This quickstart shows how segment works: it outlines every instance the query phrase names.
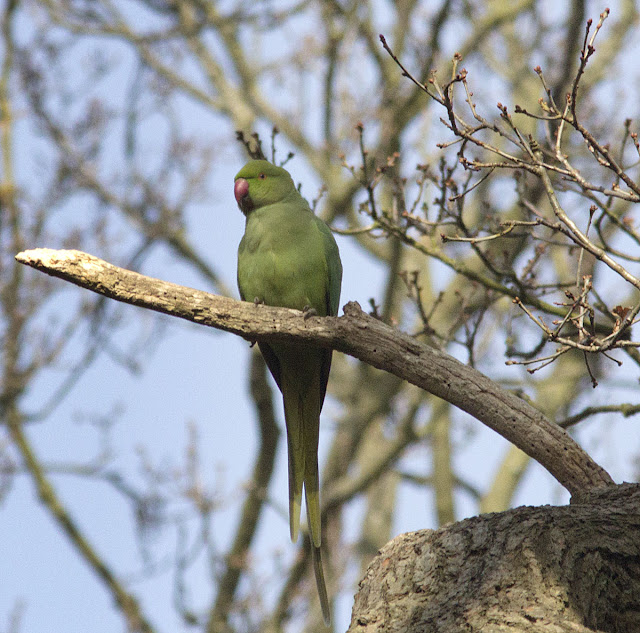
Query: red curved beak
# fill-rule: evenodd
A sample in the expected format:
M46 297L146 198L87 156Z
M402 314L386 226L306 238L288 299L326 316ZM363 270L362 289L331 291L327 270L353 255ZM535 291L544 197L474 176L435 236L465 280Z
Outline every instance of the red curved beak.
M240 178L235 181L234 188L234 195L237 203L242 212L246 214L247 211L250 210L250 206L251 202L249 196L249 185L248 181L242 178Z

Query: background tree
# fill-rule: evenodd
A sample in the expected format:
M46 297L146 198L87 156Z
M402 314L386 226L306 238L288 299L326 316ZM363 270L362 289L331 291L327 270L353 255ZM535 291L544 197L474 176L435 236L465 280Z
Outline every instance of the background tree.
M218 337L203 353L203 334L30 273L12 259L17 252L34 246L77 247L129 268L222 294L234 295L235 247L243 229L231 195L232 177L247 156L234 131L254 150L251 130L260 131L266 155L287 165L324 218L345 235L340 243L346 271L342 302L358 298L376 317L477 368L574 433L616 480L636 478L637 436L614 415L637 413L637 343L631 327L638 314L637 245L637 79L632 32L638 17L634 2L611 3L610 18L597 2L370 2L213 3L196 0L117 2L8 1L3 8L1 250L3 372L0 405L6 433L2 446L2 499L8 519L34 502L24 482L31 482L57 528L50 547L61 548L59 568L102 596L107 630L121 617L131 630L252 630L266 626L317 629L320 621L304 543L295 557L280 513L287 492L276 455L283 453L264 369L253 356L249 377L254 408L222 406L234 388L224 383L243 348ZM438 526L469 515L564 498L522 451L500 442L460 411L390 374L337 355L329 388L335 404L325 408L323 487L332 592L340 596L336 628L345 628L355 586L377 550L401 529ZM79 631L95 625L96 605L36 597L18 587L1 607L8 630L29 630L54 611L73 610ZM42 572L37 532L15 533L11 538L32 578ZM194 412L189 401L206 398L204 387L165 393L156 383L197 384L204 373L217 400ZM246 446L243 470L215 471L224 461L221 439ZM127 393L123 371L150 376ZM148 420L154 425L145 437L130 434ZM244 438L253 422L259 441Z

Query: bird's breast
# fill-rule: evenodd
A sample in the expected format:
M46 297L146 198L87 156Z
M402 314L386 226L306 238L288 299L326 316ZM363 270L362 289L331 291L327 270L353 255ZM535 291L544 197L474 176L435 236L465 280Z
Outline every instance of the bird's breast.
M322 252L314 243L313 236L307 231L301 231L295 223L282 222L274 227L253 221L247 223L247 227L239 249L238 258L238 281L243 297L248 301L256 300L269 305L294 308L301 310L307 307L313 307L321 315L326 314L326 263Z

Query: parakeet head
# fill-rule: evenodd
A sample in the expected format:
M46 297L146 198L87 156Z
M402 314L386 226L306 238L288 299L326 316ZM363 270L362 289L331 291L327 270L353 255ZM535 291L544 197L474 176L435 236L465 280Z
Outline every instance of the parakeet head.
M265 160L251 160L238 173L235 178L234 194L240 210L246 215L254 209L281 201L288 195L296 191L294 183L290 175L284 168L276 166Z

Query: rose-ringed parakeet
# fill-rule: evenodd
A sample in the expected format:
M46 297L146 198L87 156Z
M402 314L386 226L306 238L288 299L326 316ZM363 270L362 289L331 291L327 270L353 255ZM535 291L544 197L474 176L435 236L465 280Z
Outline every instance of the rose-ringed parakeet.
M288 171L265 160L252 160L243 167L235 178L234 192L237 203L246 217L245 232L238 249L238 286L243 300L314 312L319 316L337 315L342 275L342 267L337 245L327 225L313 213L306 200L300 195ZM260 350L283 396L288 446L289 474L289 509L291 538L295 541L298 535L303 485L312 547L314 568L324 619L328 625L330 614L320 555L321 525L319 496L318 451L319 419L325 396L332 355L332 350L300 344L259 343Z

